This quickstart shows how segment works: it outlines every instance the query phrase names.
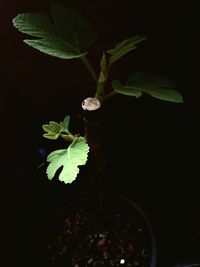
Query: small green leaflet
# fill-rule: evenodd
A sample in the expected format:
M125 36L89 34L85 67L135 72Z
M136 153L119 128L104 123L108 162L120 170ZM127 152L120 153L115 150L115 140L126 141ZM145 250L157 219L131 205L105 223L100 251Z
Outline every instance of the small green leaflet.
M123 94L138 97L143 93L145 93L151 95L151 96L161 100L173 102L178 103L182 103L183 99L181 93L179 92L175 89L176 87L175 83L166 78L159 75L149 74L141 72L134 72L129 78L126 85L124 87L119 81L115 80L111 83L114 89L114 91Z
M42 125L43 130L47 133L43 134L44 137L49 139L56 140L59 136L62 133L66 134L70 134L68 127L69 127L70 116L66 116L63 121L64 122L60 122L60 124L54 121L50 121L49 124L46 124Z
M50 121L49 124L42 125L43 130L47 133L43 134L43 136L49 139L56 140L59 136L59 135L62 130L62 126L56 122L52 121Z
M59 136L59 134L51 132L49 132L44 134L43 133L43 137L48 138L46 139L56 140Z
M42 52L52 56L64 59L69 59L81 57L87 53L85 49L96 40L96 35L92 28L86 19L80 15L72 11L67 7L63 5L57 3L53 3L51 9L53 24L49 17L44 13L28 13L18 14L13 20L13 24L17 29L23 33L39 38L40 39L28 40L24 40L25 43Z
M134 36L134 37L127 39L123 41L116 45L116 47L107 51L111 56L110 57L110 61L111 65L113 63L129 52L137 48L136 44L137 44L147 39L146 37L142 36Z
M67 184L67 183L71 183L76 179L78 172L79 174L79 170L78 166L86 164L89 150L89 146L86 142L84 137L78 137L74 139L74 140L69 146L67 149L63 149L54 151L48 155L47 160L49 164L47 168L47 175L50 180L54 177L57 171L61 166L63 168L62 169L59 175L59 180L62 181Z
M70 117L68 114L64 119L62 123L61 121L60 124L62 127L63 128L67 131L65 132L69 132L69 128L68 130L69 127Z
M127 86L123 86L120 82L119 80L113 80L112 82L112 86L115 92L130 96L136 96L134 97L138 98L142 95L141 91L135 88L134 88Z

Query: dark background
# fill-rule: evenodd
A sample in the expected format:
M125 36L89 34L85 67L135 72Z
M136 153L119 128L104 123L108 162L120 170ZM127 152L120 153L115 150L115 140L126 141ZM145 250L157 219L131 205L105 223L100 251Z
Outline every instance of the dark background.
M116 74L123 80L131 69L136 69L159 73L177 82L184 99L184 104L177 104L162 102L146 96L138 100L121 96L113 98L105 107L103 133L106 155L109 165L109 179L108 184L112 189L127 195L138 203L148 214L157 238L159 266L171 266L179 262L194 260L200 260L200 243L199 215L200 209L198 184L199 174L198 165L199 151L198 78L198 61L199 57L198 38L198 17L194 0L184 4L180 1L113 1L71 1L67 4L85 15L94 26L98 34L98 42L90 50L89 57L96 67L103 50L124 39L137 34L145 35L149 38L134 52L120 60L112 70L111 75L114 79ZM18 262L23 266L30 264L28 255L29 235L38 229L49 212L53 212L77 192L85 189L84 183L79 177L73 185L67 186L56 181L49 182L44 176L44 168L36 169L43 161L38 151L42 147L48 151L55 146L42 138L41 124L53 120L61 120L67 114L71 114L73 120L72 127L81 127L80 114L81 114L80 103L93 89L92 81L84 67L78 60L70 61L58 60L42 54L22 43L24 36L13 29L11 19L19 13L30 11L48 11L50 0L39 1L9 0L0 2L0 20L1 41L0 48L1 57L0 70L1 94L0 98L2 154L1 196L2 200L1 233L2 239L2 260L6 260L3 266L13 266ZM39 262L32 266L40 266Z

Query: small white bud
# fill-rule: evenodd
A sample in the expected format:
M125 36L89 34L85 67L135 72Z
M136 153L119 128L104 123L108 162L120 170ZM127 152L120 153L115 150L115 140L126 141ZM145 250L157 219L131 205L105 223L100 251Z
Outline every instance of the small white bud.
M125 264L125 260L123 259L121 259L120 262L120 264Z
M89 97L85 99L82 103L82 107L84 110L93 111L99 109L101 105L100 101L96 98Z

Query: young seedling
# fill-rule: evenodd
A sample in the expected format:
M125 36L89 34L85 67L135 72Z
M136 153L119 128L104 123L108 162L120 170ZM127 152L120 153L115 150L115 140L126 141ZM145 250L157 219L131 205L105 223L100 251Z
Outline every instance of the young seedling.
M82 101L82 109L88 112L93 112L100 109L106 99L116 94L120 94L140 98L144 93L160 100L169 101L177 103L183 102L182 95L176 89L175 83L162 76L137 71L133 72L129 75L125 84L121 83L117 78L110 82L110 90L105 90L105 86L109 83L108 78L111 67L126 54L134 51L147 37L138 35L131 37L119 43L112 49L103 52L99 65L99 71L95 70L87 57L88 47L96 41L96 34L87 20L81 15L76 13L66 6L54 2L51 6L51 17L44 13L30 13L18 14L13 20L13 24L19 31L33 37L30 39L23 40L26 44L42 52L51 56L66 60L79 58L85 65L94 81L96 88L95 94ZM88 154L93 145L87 137L87 133L83 136L71 133L69 126L71 116L67 115L62 122L49 121L49 123L42 126L45 132L43 136L54 141L58 138L63 138L68 144L67 148L56 150L50 153L47 158L48 166L46 171L48 179L52 179L60 168L62 168L59 175L59 180L67 184L73 182L76 178L79 172L79 166L87 164ZM87 123L85 131L87 132Z

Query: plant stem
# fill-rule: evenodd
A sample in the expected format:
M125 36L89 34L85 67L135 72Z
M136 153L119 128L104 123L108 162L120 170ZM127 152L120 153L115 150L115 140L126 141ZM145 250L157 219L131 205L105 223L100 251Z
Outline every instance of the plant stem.
M65 140L71 142L73 142L76 137L75 136L71 134L66 134L68 135L64 134L61 133L60 136Z
M95 72L93 67L89 61L86 57L87 56L84 56L80 57L80 58L87 68L92 77L95 82L96 84L97 82L97 76L96 72Z
M99 82L98 81L97 86L95 97L96 98L101 102L104 94L104 90L105 84L104 82Z
M97 197L98 207L99 208L98 213L100 218L104 218L103 217L105 206L105 183L104 185L105 180L104 179L106 163L104 157L102 149L102 143L100 129L101 121L101 117L100 110L96 110L98 111L85 111L83 117L84 121L85 133L85 137L90 147L89 161L88 163L89 169L89 173L87 173L93 177L93 184L96 196Z

